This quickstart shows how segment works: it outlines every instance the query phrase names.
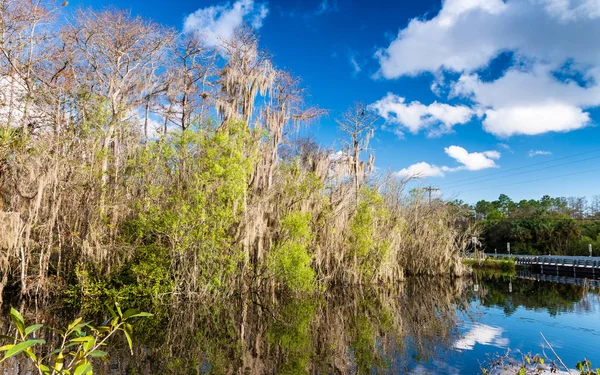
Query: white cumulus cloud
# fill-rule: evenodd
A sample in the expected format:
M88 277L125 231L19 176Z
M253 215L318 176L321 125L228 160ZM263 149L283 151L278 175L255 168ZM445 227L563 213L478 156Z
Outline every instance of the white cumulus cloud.
M268 14L269 10L266 4L255 3L254 0L239 0L233 3L226 3L199 9L185 18L183 32L189 34L196 34L209 46L220 46L223 41L226 41L232 37L236 29L245 24L249 25L255 29L262 27L262 23Z
M450 168L446 167L440 167L423 162L419 162L401 170L397 174L398 176L408 178L440 177L444 176L444 172L450 171Z
M461 78L452 85L453 95L472 101L475 108L484 115L483 124L485 130L500 137L507 137L519 134L534 135L549 132L563 132L583 128L591 123L588 109L600 106L600 44L596 42L600 31L600 0L445 0L439 13L431 18L414 18L387 47L380 49L376 55L380 65L378 76L389 79L429 72L438 77L444 77L445 72L459 73ZM509 53L513 60L503 74L484 81L476 73L488 67L502 53ZM439 91L437 80L432 87Z
M494 160L500 158L501 154L497 151L474 152L470 153L463 147L453 145L446 148L445 149L446 154L462 164L465 169L474 171L491 168L498 168Z
M387 123L396 126L401 134L403 129L415 134L424 129L428 130L429 135L438 135L444 133L450 132L455 125L464 124L471 120L475 113L471 108L462 105L454 106L436 102L426 105L416 101L407 104L405 98L391 93L388 93L385 97L369 106L387 121Z
M420 162L412 165L397 172L398 177L411 178L438 177L443 177L448 172L455 172L464 170L475 171L491 168L497 168L498 166L495 161L501 157L500 152L494 150L481 152L475 152L469 153L464 147L453 145L444 149L446 154L457 161L461 165L453 167L432 165L426 162Z

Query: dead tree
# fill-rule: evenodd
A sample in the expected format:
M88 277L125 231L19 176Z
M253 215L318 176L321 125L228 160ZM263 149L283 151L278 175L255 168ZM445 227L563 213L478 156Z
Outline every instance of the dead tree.
M365 176L372 171L374 160L373 154L369 154L369 160L366 164L360 160L362 152L369 149L369 141L374 136L375 124L379 117L378 115L371 111L361 102L357 102L343 113L340 118L336 120L340 128L346 135L349 139L344 142L344 152L350 164L350 173L352 177L354 186L356 203L358 204L360 186L364 180Z
M223 41L223 53L227 61L220 74L218 82L221 89L216 101L216 107L225 125L229 120L237 121L245 121L250 128L256 99L258 95L267 96L276 79L276 72L267 53L258 48L258 38L250 28L240 28L230 40Z
M173 33L156 24L122 11L104 11L100 12L78 11L77 22L64 33L76 54L74 65L78 81L82 84L82 92L93 92L95 96L100 97L109 107L108 117L104 122L103 131L101 172L102 176L102 195L106 189L110 178L116 181L119 171L119 143L124 136L131 133L130 124L125 120L127 115L136 110L148 95L139 95L147 91L145 85L157 72L157 62L165 56L166 48L173 40ZM109 151L113 152L113 171L109 174ZM104 199L101 199L101 210L104 211Z

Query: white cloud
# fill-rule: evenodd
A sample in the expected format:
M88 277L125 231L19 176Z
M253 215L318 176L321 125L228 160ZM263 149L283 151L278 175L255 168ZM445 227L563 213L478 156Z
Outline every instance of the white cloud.
M552 152L543 150L530 150L528 154L529 157L540 156L545 156L552 155Z
M400 177L411 177L415 178L432 177L443 177L446 172L455 172L463 170L477 171L479 170L498 167L494 160L500 159L501 155L498 151L489 151L469 153L465 148L453 145L445 148L444 150L446 154L461 164L456 167L440 166L432 165L426 162L419 162L401 170L396 174Z
M494 160L500 158L501 154L497 151L474 152L470 153L463 147L453 145L444 149L445 153L463 165L465 169L474 171L491 168L498 168Z
M453 94L472 100L476 109L485 115L483 122L485 131L503 137L520 134L533 135L549 132L563 132L582 128L590 124L590 118L586 110L600 105L600 44L596 43L600 31L600 0L445 0L439 14L430 19L412 19L389 46L376 52L380 65L378 76L390 79L430 72L439 77L448 71L462 74L460 80L453 85ZM484 83L475 72L480 69L488 67L492 60L504 52L512 52L514 64L500 77ZM440 93L440 82L437 77L432 87Z
M598 64L600 49L596 42L599 29L600 3L596 0L504 0L445 0L439 14L430 20L413 19L406 28L400 31L397 38L387 48L379 50L376 56L379 60L381 68L379 73L386 78L395 78L405 75L413 75L425 72L433 72L443 69L459 72L470 71L487 66L490 60L503 51L514 51L522 56L561 63L570 58L584 64ZM572 12L557 11L561 7ZM568 23L563 15L568 13Z
M419 162L401 170L396 174L400 177L409 178L440 177L444 176L444 172L450 171L450 168L446 167L440 167L423 162Z
M400 128L400 133L404 128L414 134L424 129L428 130L430 135L437 135L450 132L455 125L467 123L475 114L473 110L463 105L456 106L435 102L429 105L425 105L417 101L407 104L405 98L389 93L385 97L369 106L387 121L387 123L395 125Z
M183 31L188 34L195 33L209 46L220 46L222 42L231 38L234 34L235 30L244 24L248 24L255 29L262 27L262 23L268 14L269 10L265 4L254 3L254 0L239 0L234 3L227 3L200 9L185 18Z
M584 112L579 108L567 105L557 103L537 106L519 106L487 110L483 125L485 130L498 136L505 137L511 136L516 134L535 135L542 134L550 131L559 132L566 132L584 127L590 123L590 119L589 114Z
M499 48L496 42L487 30L491 27L484 25L486 20L506 11L507 5L501 0L446 0L440 13L434 18L430 20L412 19L406 28L400 31L398 37L385 49L380 49L376 54L380 64L379 74L386 78L397 78L404 75L415 75L427 71L434 72L443 68L459 72L472 69L486 65L491 58L496 55ZM475 43L475 47L463 43Z
M539 0L544 5L547 12L554 17L564 22L587 18L592 19L600 17L600 5L598 0Z
M504 331L503 328L486 325L478 323L473 325L473 327L456 342L455 341L454 347L461 350L472 350L476 344L492 346L500 348L506 348L509 344L509 339L502 337Z

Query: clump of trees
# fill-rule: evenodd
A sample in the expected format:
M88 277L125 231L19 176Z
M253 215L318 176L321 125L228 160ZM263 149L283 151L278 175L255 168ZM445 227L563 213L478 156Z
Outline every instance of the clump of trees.
M368 145L377 119L364 104L356 104L338 121L347 137L339 154L293 135L298 128L315 122L326 112L305 102L305 91L291 74L276 67L249 29L242 28L216 48L207 48L200 35L181 35L170 29L120 10L82 10L68 23L54 1L1 0L0 11L0 290L7 286L23 295L37 295L71 283L74 296L100 296L109 292L130 298L148 293L161 296L228 295L252 286L303 292L325 283L367 284L400 280L407 274L461 274L458 249L470 233L455 223L456 209L439 201L428 203L420 192L403 194L405 182L390 175L375 175Z
M503 253L507 252L507 243L511 243L511 252L525 254L582 255L589 255L589 245L600 252L600 196L594 196L589 200L584 197L556 197L544 196L538 200L522 200L518 202L513 201L507 195L501 194L497 200L491 202L482 200L471 207L472 219L478 222L481 227L481 241L486 251ZM463 202L454 202L459 206L464 206Z

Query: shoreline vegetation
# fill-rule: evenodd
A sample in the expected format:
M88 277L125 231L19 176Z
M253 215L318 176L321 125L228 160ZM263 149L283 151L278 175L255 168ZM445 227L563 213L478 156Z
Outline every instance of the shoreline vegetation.
M473 259L463 259L462 262L464 265L472 267L474 269L496 270L509 273L516 271L516 262L512 259L498 259L491 257L487 257L483 260Z
M556 197L544 196L537 200L533 199L529 200L514 201L505 194L501 194L497 200L491 201L482 200L473 205L468 205L461 201L454 201L453 204L469 212L469 221L477 224L481 232L480 237L480 245L487 253L505 253L509 242L512 246L512 252L516 254L545 255L562 255L589 256L591 247L593 254L597 255L600 248L600 195L593 196L589 200L584 197Z
M310 294L334 285L364 285L394 283L410 275L460 276L467 271L458 257L475 231L464 222L461 208L438 199L428 200L424 190L405 191L406 180L374 170L374 157L369 146L378 118L366 105L357 102L338 118L341 149L326 149L309 138L299 137L298 129L316 124L326 111L310 104L299 79L276 67L250 28L242 28L217 47L207 47L201 35L185 35L124 11L80 9L70 18L55 1L35 3L10 0L2 2L0 30L6 37L0 41L0 85L10 92L0 116L0 293L30 299L65 298L76 307L91 301L109 301L142 307L151 306L154 300L223 298L258 290L274 293Z

